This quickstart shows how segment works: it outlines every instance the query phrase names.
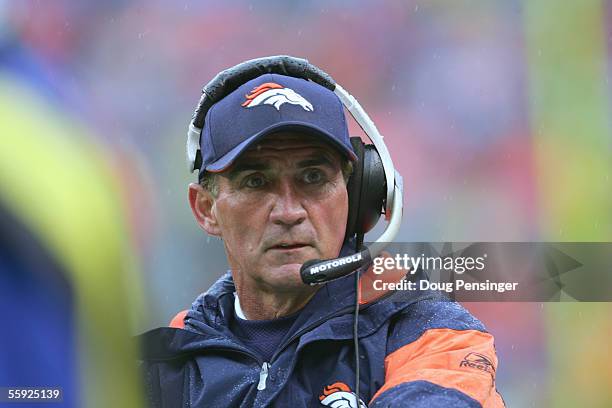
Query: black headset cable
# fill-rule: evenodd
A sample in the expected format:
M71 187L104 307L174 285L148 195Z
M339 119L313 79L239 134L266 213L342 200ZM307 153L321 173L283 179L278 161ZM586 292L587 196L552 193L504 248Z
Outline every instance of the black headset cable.
M359 317L359 287L360 275L358 270L355 274L355 304L353 326L353 335L355 354L355 385L354 390L356 397L356 405L360 408L360 399L359 395L360 381L360 362L359 339L358 335ZM364 234L357 234L356 245L357 252L358 251L362 250Z

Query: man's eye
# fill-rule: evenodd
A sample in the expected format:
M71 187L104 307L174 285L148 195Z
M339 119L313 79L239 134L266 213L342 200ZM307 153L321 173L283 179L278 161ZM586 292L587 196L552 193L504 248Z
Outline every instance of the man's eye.
M316 184L322 182L324 178L324 175L322 171L318 169L310 169L305 172L303 177L305 182L308 184Z
M265 185L266 181L264 177L260 175L250 175L252 176L247 177L245 181L244 180L244 185L249 188L259 188Z

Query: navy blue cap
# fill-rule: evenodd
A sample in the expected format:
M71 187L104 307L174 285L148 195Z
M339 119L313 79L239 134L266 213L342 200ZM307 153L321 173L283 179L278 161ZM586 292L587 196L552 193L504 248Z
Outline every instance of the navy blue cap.
M265 136L279 131L294 130L322 137L333 145L350 160L356 160L356 156L351 145L342 103L332 91L308 80L275 74L264 74L244 84L211 107L207 114L200 141L203 163L201 167L200 176L204 171L213 172L220 172L228 168L238 156L252 144Z

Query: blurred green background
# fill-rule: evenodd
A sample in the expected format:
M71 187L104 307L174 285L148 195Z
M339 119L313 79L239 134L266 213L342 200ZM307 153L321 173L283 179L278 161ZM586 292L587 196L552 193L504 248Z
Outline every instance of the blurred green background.
M187 202L187 185L196 178L187 172L184 156L186 129L202 86L220 70L247 59L280 53L303 57L324 69L359 100L377 124L405 181L404 218L399 241L612 241L612 140L611 123L612 1L581 0L491 1L255 1L27 1L0 1L0 90L3 102L32 113L22 138L34 138L51 153L62 136L50 131L49 117L62 118L78 136L69 143L87 143L104 163L117 189L112 196L126 223L125 244L134 259L126 263L126 273L137 274L118 289L131 303L126 319L133 334L165 324L226 270L222 243L205 235L194 223ZM496 381L508 406L612 406L611 305L590 303L484 303L467 305L495 336L500 362ZM14 165L10 177L37 180L37 163ZM35 193L19 197L23 204L43 212L48 209ZM5 160L21 147L1 134ZM96 213L84 206L79 209L96 220Z

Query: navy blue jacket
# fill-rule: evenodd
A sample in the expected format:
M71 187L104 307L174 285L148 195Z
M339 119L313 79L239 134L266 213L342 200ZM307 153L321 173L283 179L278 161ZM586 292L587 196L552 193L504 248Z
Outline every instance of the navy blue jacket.
M322 286L304 309L270 361L264 362L228 330L228 322L234 314L234 285L229 272L195 301L183 320L184 328L158 328L142 335L143 354L141 364L144 374L148 400L153 407L357 407L352 393L355 382L353 334L354 278L349 276ZM497 365L492 336L486 332L482 324L457 303L442 300L434 293L420 293L408 301L394 302L388 299L361 306L359 319L360 361L360 399L371 407L496 407L504 405L495 388L495 372Z

